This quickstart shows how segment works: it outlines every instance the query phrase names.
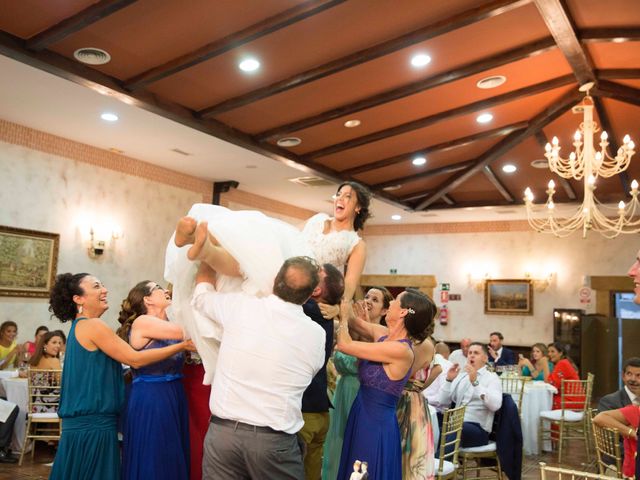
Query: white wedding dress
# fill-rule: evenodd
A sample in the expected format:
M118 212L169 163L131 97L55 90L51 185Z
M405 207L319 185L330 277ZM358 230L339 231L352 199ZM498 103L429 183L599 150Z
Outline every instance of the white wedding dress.
M302 231L280 220L269 217L257 211L233 211L223 207L206 204L195 204L187 215L199 221L207 221L209 230L222 246L238 261L243 278L218 275L216 289L221 292L243 291L251 295L264 296L272 293L273 281L285 259L295 256L305 255L316 259L321 264L330 263L343 270L353 249L361 239L355 231L334 231L324 234L325 223L330 217L325 214L314 215L306 223ZM217 324L195 312L191 306L191 299L195 286L195 279L198 263L190 261L186 256L190 245L178 248L174 242L175 233L169 241L166 252L164 279L173 284L173 301L168 313L171 320L183 326L188 337L193 340L204 365L205 373L204 384L212 382L218 355L221 332Z

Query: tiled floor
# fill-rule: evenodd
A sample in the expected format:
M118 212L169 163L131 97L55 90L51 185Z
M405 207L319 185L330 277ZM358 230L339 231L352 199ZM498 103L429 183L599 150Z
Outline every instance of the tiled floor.
M38 446L36 453L35 459L32 463L30 455L25 456L25 460L22 466L0 464L0 480L25 480L44 479L48 478L51 467L44 464L53 461L54 451L51 447L43 446ZM522 480L539 480L540 477L538 463L545 462L549 465L557 466L557 453L547 453L540 456L535 456L525 457L522 475ZM580 470L585 470L595 472L595 467L586 463L586 455L582 443L577 441L570 443L563 466L573 469Z

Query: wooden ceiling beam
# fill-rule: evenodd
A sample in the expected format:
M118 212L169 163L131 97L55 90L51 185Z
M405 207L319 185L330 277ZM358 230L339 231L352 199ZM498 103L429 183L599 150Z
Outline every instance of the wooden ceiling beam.
M609 151L615 156L617 153L619 146L618 140L606 110L600 98L596 97L594 100L594 106L600 121L602 129L608 133ZM627 171L623 171L618 174L618 177L621 183L622 191L625 196L630 197L630 180Z
M439 185L431 195L417 206L415 210L423 210L442 197L442 195L447 194L476 174L486 166L528 138L536 132L559 117L567 111L579 101L578 91L569 91L560 99L530 120L529 125L526 129L512 133L493 147L488 150L477 159L472 166L468 168L464 171L455 175L453 179L447 179Z
M597 86L592 90L593 96L602 96L633 105L640 106L640 90L629 86L606 80L600 80Z
M125 88L134 91L211 59L251 42L313 16L340 4L346 0L308 0L302 3L254 24L242 30L229 35L151 69L133 77L125 82Z
M441 112L360 137L326 147L306 154L302 156L308 162L314 161L318 158L374 142L422 128L453 117L467 114L494 107L504 103L521 99L574 83L575 79L571 74L560 77L516 90L500 95Z
M90 25L99 21L117 12L135 2L137 0L101 0L70 17L66 18L55 25L33 36L26 41L26 47L31 50L36 52L41 51L53 44L62 40L68 36L85 28Z
M515 202L515 199L506 186L496 175L492 168L488 165L485 165L482 171L487 178L503 197L507 201L511 203Z
M634 27L614 27L612 28L593 28L583 29L578 32L578 36L583 43L606 42L610 42L621 43L635 41L640 41L640 28Z
M199 114L206 118L213 117L220 114L286 91L384 56L466 26L507 12L521 7L527 4L532 0L494 0L485 4L462 13L392 39L350 54L248 93L231 98L213 106L201 110Z
M414 181L421 180L435 176L453 173L468 168L473 164L475 160L464 161L447 165L407 176L389 180L379 183L370 185L371 191L381 191L386 188L398 185L402 185Z
M412 195L408 195L401 197L400 196L400 200L404 202L409 202L414 201L427 196L430 194L430 191L423 191L425 192L410 194Z
M487 207L512 207L516 205L514 203L503 199L498 200L492 200L488 201L486 200L472 201L458 202L454 205L449 205L444 203L433 205L423 211L435 211L442 210L459 209L463 208L467 209Z
M558 176L559 182L569 199L576 200L577 196L573 188L567 179L563 177ZM542 129L537 131L534 135L537 141L541 148L541 152L543 152L547 143L549 143L547 138L545 134Z
M580 85L590 82L595 81L595 77L591 63L587 53L580 42L576 34L574 23L563 0L534 0L535 3L546 25L558 47L565 57L572 69Z
M640 79L640 68L629 68L627 69L622 68L618 69L598 69L594 71L598 80L605 80L628 79Z
M399 163L410 160L417 155L428 155L437 152L443 152L463 146L468 145L476 141L506 135L515 130L521 129L527 127L527 122L519 122L507 126L481 132L468 136L452 140L423 148L418 150L383 159L340 171L341 174L351 176L367 172Z
M552 39L544 39L539 41L535 41L520 47L464 65L456 69L369 97L362 100L326 111L316 115L258 133L255 137L261 141L267 141L294 132L320 124L360 111L387 103L465 78L485 71L494 68L527 58L541 54L555 48L555 44Z

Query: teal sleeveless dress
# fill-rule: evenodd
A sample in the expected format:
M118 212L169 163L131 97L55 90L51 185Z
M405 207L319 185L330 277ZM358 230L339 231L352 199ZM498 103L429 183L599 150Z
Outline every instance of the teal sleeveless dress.
M120 458L117 434L117 420L124 403L124 384L121 364L109 357L100 350L88 351L76 340L75 331L77 323L87 318L81 317L73 321L68 338L62 377L61 399L58 414L62 420L62 432L59 446L49 478L55 480L80 480L84 479L99 480L116 480L120 478Z

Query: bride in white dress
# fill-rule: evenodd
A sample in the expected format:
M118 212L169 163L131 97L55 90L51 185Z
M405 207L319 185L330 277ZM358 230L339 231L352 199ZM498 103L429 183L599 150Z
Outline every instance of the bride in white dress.
M214 323L200 317L191 310L190 302L195 284L196 260L204 261L218 272L217 291L242 291L259 296L271 294L274 279L284 260L292 256L305 255L315 258L319 264L331 263L345 272L345 298L352 298L358 285L366 259L366 245L357 233L369 217L370 192L357 182L346 182L340 185L334 198L334 217L320 213L310 218L301 231L286 223L254 211L233 211L215 205L197 204L192 207L187 216L181 219L167 247L165 266L165 279L173 284L173 305L169 317L183 326L193 340L202 359L205 370L204 384L209 384L213 377L219 344L220 333Z

